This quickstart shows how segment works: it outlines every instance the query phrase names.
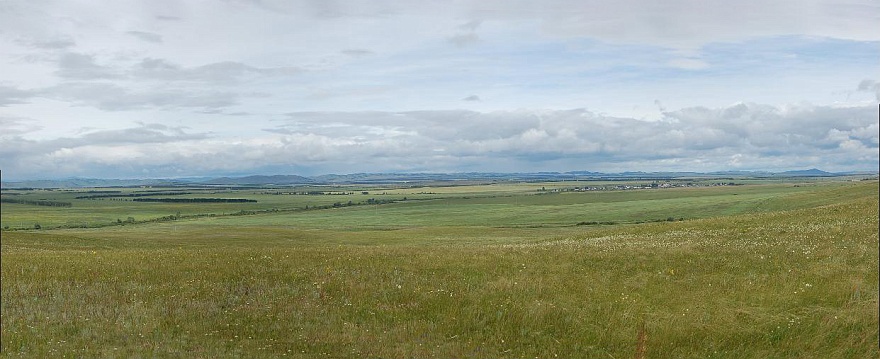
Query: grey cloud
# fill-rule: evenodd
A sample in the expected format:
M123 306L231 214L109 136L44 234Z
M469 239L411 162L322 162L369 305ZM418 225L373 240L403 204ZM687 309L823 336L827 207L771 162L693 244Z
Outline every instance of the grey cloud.
M137 66L138 70L157 71L181 71L180 66L173 64L161 59L148 58L144 58Z
M16 117L0 116L0 136L8 137L11 136L18 136L27 133L37 131L43 128L42 126L35 124L38 122L30 118Z
M138 31L128 31L125 33L146 42L157 43L162 43L162 36L158 34L154 33Z
M181 18L176 16L161 15L157 15L156 14L155 19L163 21L177 21L181 20Z
M616 43L635 43L674 48L693 49L712 42L730 42L749 38L782 36L797 33L811 36L874 41L879 39L877 31L870 31L880 9L876 2L856 1L842 2L826 1L800 2L796 1L723 3L680 0L657 2L574 2L566 0L556 0L537 2L516 2L490 0L470 3L470 13L487 20L536 19L541 21L543 30L550 35L565 37L588 37Z
M878 85L875 81L868 79L866 79L861 81L857 87L857 90L862 91L872 91Z
M469 111L418 111L404 113L414 119L424 123L424 127L420 131L441 141L483 141L514 136L528 129L540 126L541 120L540 115L530 111L503 111L484 113Z
M858 84L857 90L864 92L870 92L874 93L877 101L880 101L880 83L869 79L865 79Z
M306 11L312 15L324 18L337 18L345 15L347 7L335 0L321 1L307 1L303 2L281 1L253 0L225 0L222 2L236 6L250 6L269 11L289 14L299 11Z
M110 83L70 82L42 90L42 95L50 98L69 101L79 105L91 106L110 111L117 111L147 108L206 108L210 109L231 106L236 104L240 95L228 92L200 92L161 88L135 91Z
M407 125L406 119L400 119L395 113L379 112L333 113L312 113L305 112L301 113L288 114L289 120L284 120L285 124L263 130L267 132L291 135L313 135L331 138L346 138L361 141L386 137L415 136L414 132L403 130Z
M481 26L482 22L481 20L473 20L459 26L458 27L462 32L447 39L448 42L458 47L464 47L478 43L480 41L480 37L476 34L476 30Z
M286 114L286 125L278 126L283 130L304 133L313 133L330 136L336 133L350 130L354 133L365 133L362 129L373 128L403 129L407 132L415 133L441 141L472 140L512 136L528 128L537 126L541 120L533 112L521 111L483 113L459 110L437 111L383 112L378 111L366 112L299 112Z
M844 108L805 105L782 107L752 104L740 104L722 108L689 108L667 112L661 121L649 121L600 115L585 109L500 111L486 113L466 111L362 112L302 112L286 114L275 128L267 128L263 138L221 138L189 133L185 129L146 124L126 130L92 132L76 138L36 143L23 140L15 136L0 139L3 148L23 146L11 154L15 158L29 157L29 161L69 167L69 172L105 170L114 166L122 171L147 169L172 175L179 169L188 169L187 175L233 171L239 173L262 168L341 172L402 170L455 171L474 169L482 171L593 170L603 171L640 170L646 171L821 168L827 170L876 170L878 162L878 121L873 106ZM11 161L0 156L1 165Z
M38 178L38 176L53 175L64 175L52 169L44 167L38 162L46 153L40 149L37 142L24 139L20 136L14 135L12 136L0 136L0 165L6 177L18 177L23 179L30 178Z
M254 115L253 113L242 111L229 112L223 109L219 108L212 109L207 109L196 111L197 113L206 114L212 114L228 116L236 117L245 116L249 116Z
M459 29L464 30L462 31L472 32L476 31L482 23L482 21L480 20L473 20L459 26Z
M174 167L173 163L162 164L161 161L174 160L174 155L168 158L153 151L167 150L172 146L195 141L209 141L207 134L186 132L184 128L167 126L160 124L141 124L137 127L119 130L93 131L77 137L69 137L47 140L27 140L17 135L11 136L0 136L0 165L19 177L39 178L49 173L69 175L76 175L102 173L113 177L138 175L138 171L146 166ZM155 156L160 159L157 163L151 159ZM0 118L0 124L7 123Z
M265 0L226 0L227 2L242 5L254 6L265 10L287 14L294 14L305 13L319 18L328 19L336 19L344 17L382 17L391 15L399 12L404 9L399 3L391 1L356 2L335 0L307 1Z
M471 95L461 99L464 101L481 101L480 97L476 95Z
M295 67L257 68L236 62L219 62L198 67L194 69L195 73L203 74L207 78L220 78L231 75L236 76L242 76L250 73L264 75L292 75L300 73L302 69Z
M137 78L158 80L175 81L218 82L236 82L252 76L287 76L299 74L304 70L294 67L259 68L236 62L219 62L196 67L185 68L162 59L144 58L141 62L134 66L132 73Z
M204 139L208 137L207 134L201 133L191 134L186 132L184 127L172 127L161 124L150 124L140 123L140 127L131 128L120 130L109 130L90 132L75 140L82 144L96 145L107 144L161 143L166 143L180 141Z
M793 149L799 146L809 147L814 146L837 146L834 142L826 137L829 130L834 129L847 131L867 126L874 122L865 107L843 108L812 106L791 107L782 109L764 105L739 104L725 109L692 108L665 114L670 117L685 121L693 128L705 128L718 130L735 136L754 147L787 147Z
M76 42L69 38L53 38L49 39L41 39L39 40L35 39L20 41L19 42L23 44L34 48L51 50L58 49L63 49L75 46Z
M185 67L175 64L163 59L151 58L144 58L139 62L130 67L103 65L98 63L92 55L71 52L67 52L60 55L57 60L58 68L55 73L62 78L77 80L93 80L108 79L178 81L224 83L234 83L251 78L278 76L289 76L303 73L302 69L295 67L277 67L263 68L250 66L242 63L229 61L212 63L194 67Z
M88 146L128 145L139 144L158 144L194 140L200 140L209 138L207 133L188 133L185 127L176 127L160 124L139 122L137 127L115 130L93 130L76 137L67 137L44 141L45 146L50 150Z
M666 112L666 108L659 100L655 99L654 102L654 103L658 108L660 111L661 112Z
M877 121L871 114L870 107L842 108L805 106L782 109L764 105L739 104L725 109L692 108L664 114L670 119L679 120L678 125L684 131L713 131L728 137L727 146L748 152L785 154L793 156L837 149L845 140L858 140L870 147L876 141L877 135L865 136L866 129L876 125ZM847 133L847 138L835 138L829 133Z
M474 44L479 42L480 40L479 36L474 33L467 33L465 34L459 34L451 37L447 39L448 42L455 45L459 47L463 47Z
M27 100L37 95L37 91L25 90L12 87L0 85L0 107L6 106L12 104L16 104L27 103Z
M120 74L111 67L97 64L93 56L91 55L70 52L66 52L59 57L58 62L59 69L55 73L61 77L71 79L87 80L98 79L106 79L119 78Z
M344 53L342 54L348 55L354 57L359 57L371 55L375 54L371 51L363 49L347 49L340 52Z
M78 149L87 148L95 152L95 156L100 156L103 148L106 155L111 155L111 148L119 148L142 145L171 144L176 142L207 139L209 135L202 133L187 133L183 128L166 126L159 124L139 124L139 127L117 130L107 130L91 131L76 137L66 137L39 141L23 139L19 136L7 137L0 139L4 145L14 144L16 156L47 156L54 153L61 153L70 152Z
M200 108L208 112L237 104L240 97L267 97L265 93L243 93L197 88L198 83L208 83L222 85L234 85L246 80L276 76L288 76L297 74L302 70L291 67L259 68L236 62L220 62L194 67L183 67L162 59L145 58L131 68L121 70L97 64L92 56L75 53L64 53L59 60L58 75L71 80L86 80L68 82L36 91L40 95L50 98L69 101L79 105L93 106L101 109L113 111L155 107L160 108ZM4 88L0 88L0 104L21 102L29 93L7 89L4 97ZM119 80L114 82L95 82L102 79Z
M543 158L561 160L588 159L607 166L647 161L655 166L668 162L680 163L683 169L698 162L713 169L725 169L735 165L759 169L775 161L792 166L822 166L813 162L817 158L845 158L852 151L860 153L857 158L877 159L877 121L871 108L795 107L787 108L750 104L740 104L725 108L689 108L666 113L664 121L649 121L603 116L581 109L562 111L523 111L480 113L467 111L431 111L396 113L306 113L290 114L292 123L269 131L286 134L313 135L376 143L380 140L395 142L395 138L420 145L407 151L414 157L434 155L436 150L455 158L481 158L488 161L504 158ZM374 131L371 136L364 136L368 129L385 123L384 131ZM862 161L862 167L876 166L870 161ZM834 167L835 163L825 163L825 167ZM730 162L735 155L739 162Z
M287 14L304 14L309 17L336 19L346 17L422 17L441 16L447 19L478 19L459 26L460 32L471 33L480 26L481 21L517 23L523 20L536 23L545 34L555 37L573 37L597 39L602 42L640 44L670 48L695 49L712 42L733 42L745 39L800 34L812 36L875 41L879 39L873 25L877 19L878 5L868 1L785 1L769 2L751 1L731 3L695 2L688 0L676 0L657 2L625 1L611 2L573 1L569 0L527 1L492 0L457 2L422 2L376 1L365 2L335 1L228 0L238 6L244 4ZM698 60L689 60L677 64L691 68L706 66Z

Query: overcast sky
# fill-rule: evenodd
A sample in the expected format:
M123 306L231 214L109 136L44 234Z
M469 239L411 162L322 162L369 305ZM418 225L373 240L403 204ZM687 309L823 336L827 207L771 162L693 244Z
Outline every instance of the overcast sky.
M880 82L880 1L581 1L329 1L247 0L211 1L117 0L4 0L0 2L0 160L4 180L76 177L143 178L259 174L316 174L370 172L696 171L821 169L829 171L877 171Z

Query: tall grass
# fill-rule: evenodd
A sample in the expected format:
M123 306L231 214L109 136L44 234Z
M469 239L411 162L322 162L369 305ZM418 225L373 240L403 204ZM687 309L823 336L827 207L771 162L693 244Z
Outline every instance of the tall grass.
M676 222L582 229L503 229L434 227L417 230L340 232L336 241L330 228L320 231L248 227L236 233L215 233L195 227L178 232L166 231L168 225L94 230L3 233L0 302L2 320L0 357L329 357L439 357L508 358L599 357L765 358L772 357L862 358L878 356L878 195L875 187L850 187L861 196L825 196L824 204L810 208ZM357 235L372 237L366 244Z

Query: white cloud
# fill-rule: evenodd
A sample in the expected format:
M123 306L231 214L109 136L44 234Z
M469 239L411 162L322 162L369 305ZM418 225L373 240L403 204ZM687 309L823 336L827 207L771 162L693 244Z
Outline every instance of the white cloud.
M110 79L120 77L120 74L110 67L97 64L94 56L85 54L73 53L63 53L58 60L58 69L55 73L60 77L65 78L82 80L83 79L89 80Z
M506 1L484 1L472 3L474 11L488 18L537 18L541 20L546 31L557 36L575 37L588 36L614 42L646 44L658 44L669 48L694 49L711 42L733 42L751 38L794 34L866 41L880 41L880 34L872 30L872 24L880 20L880 5L871 1L834 2L830 1L776 1L771 3L755 0L731 2L698 2L683 0L656 2L635 1L595 2L575 2L560 0L540 2L517 1L506 5Z
M480 41L479 36L473 33L467 33L465 34L460 34L453 36L448 39L449 42L459 47L463 47L477 43Z
M364 49L346 49L341 51L343 54L355 57L359 57L364 56L371 55L375 54L372 51Z
M865 79L858 84L857 90L870 93L873 92L877 101L880 101L880 83L869 79Z
M208 90L204 92L187 91L183 89L153 88L132 90L111 83L101 82L71 82L42 90L41 95L46 97L70 102L75 105L86 106L92 106L105 111L121 111L154 108L170 109L177 108L197 108L214 109L232 106L238 102L239 95L231 92L216 92Z
M42 127L33 119L14 117L7 117L0 114L0 137L7 137L16 136L40 130Z
M239 138L218 137L157 124L145 124L124 130L91 132L75 138L44 141L26 141L17 136L2 138L4 148L20 148L6 154L20 161L2 163L5 168L25 176L51 170L57 176L99 172L113 166L124 166L127 176L137 176L144 169L155 175L174 176L179 169L187 169L190 175L228 171L260 171L267 168L295 168L311 172L333 167L343 172L368 169L374 172L404 168L441 171L478 167L485 171L506 171L539 167L551 161L560 170L614 170L622 168L638 168L642 170L666 170L787 169L817 167L832 171L876 169L878 161L878 122L871 107L839 108L815 106L784 108L751 104L740 104L725 108L691 108L668 112L664 121L645 121L628 118L605 117L582 109L562 111L520 111L483 113L463 111L388 113L291 113L289 122L261 136ZM9 127L20 126L19 120L5 121ZM61 171L50 167L63 162Z
M32 97L36 94L32 91L26 90L22 90L17 88L6 86L0 85L0 107L9 105L14 104L26 103L28 98Z
M878 73L880 4L868 0L694 2L689 0L612 2L496 0L452 2L235 0L214 2L124 0L97 5L89 1L8 2L0 13L0 95L1 165L23 175L172 173L296 168L303 171L396 170L611 170L808 167L835 169L877 168L877 116L869 114L880 98L880 86L871 75Z
M259 68L240 63L228 61L224 62L218 62L190 68L186 68L161 59L145 58L131 67L130 75L139 80L172 81L197 81L219 83L234 83L255 77L264 76L287 76L299 74L303 70L293 67Z
M689 70L698 70L708 68L709 64L702 60L693 58L677 58L669 61L668 64L672 67Z
M158 34L154 33L139 31L127 31L126 33L139 39L146 42L155 43L162 43L162 36Z

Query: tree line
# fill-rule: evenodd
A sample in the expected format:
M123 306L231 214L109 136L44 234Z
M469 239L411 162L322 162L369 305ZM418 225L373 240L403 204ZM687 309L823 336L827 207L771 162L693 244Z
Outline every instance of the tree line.
M122 194L102 194L96 195L78 196L74 199L89 199L112 198L126 198L137 197L156 196L160 196L183 195L190 194L193 192L155 192L151 193L144 193Z
M70 207L73 205L69 202L54 201L44 200L30 200L10 198L0 198L0 202L5 203L11 203L31 205L41 206L60 207Z
M135 198L131 201L142 202L152 202L175 203L236 203L257 202L257 200L250 199L232 198Z

